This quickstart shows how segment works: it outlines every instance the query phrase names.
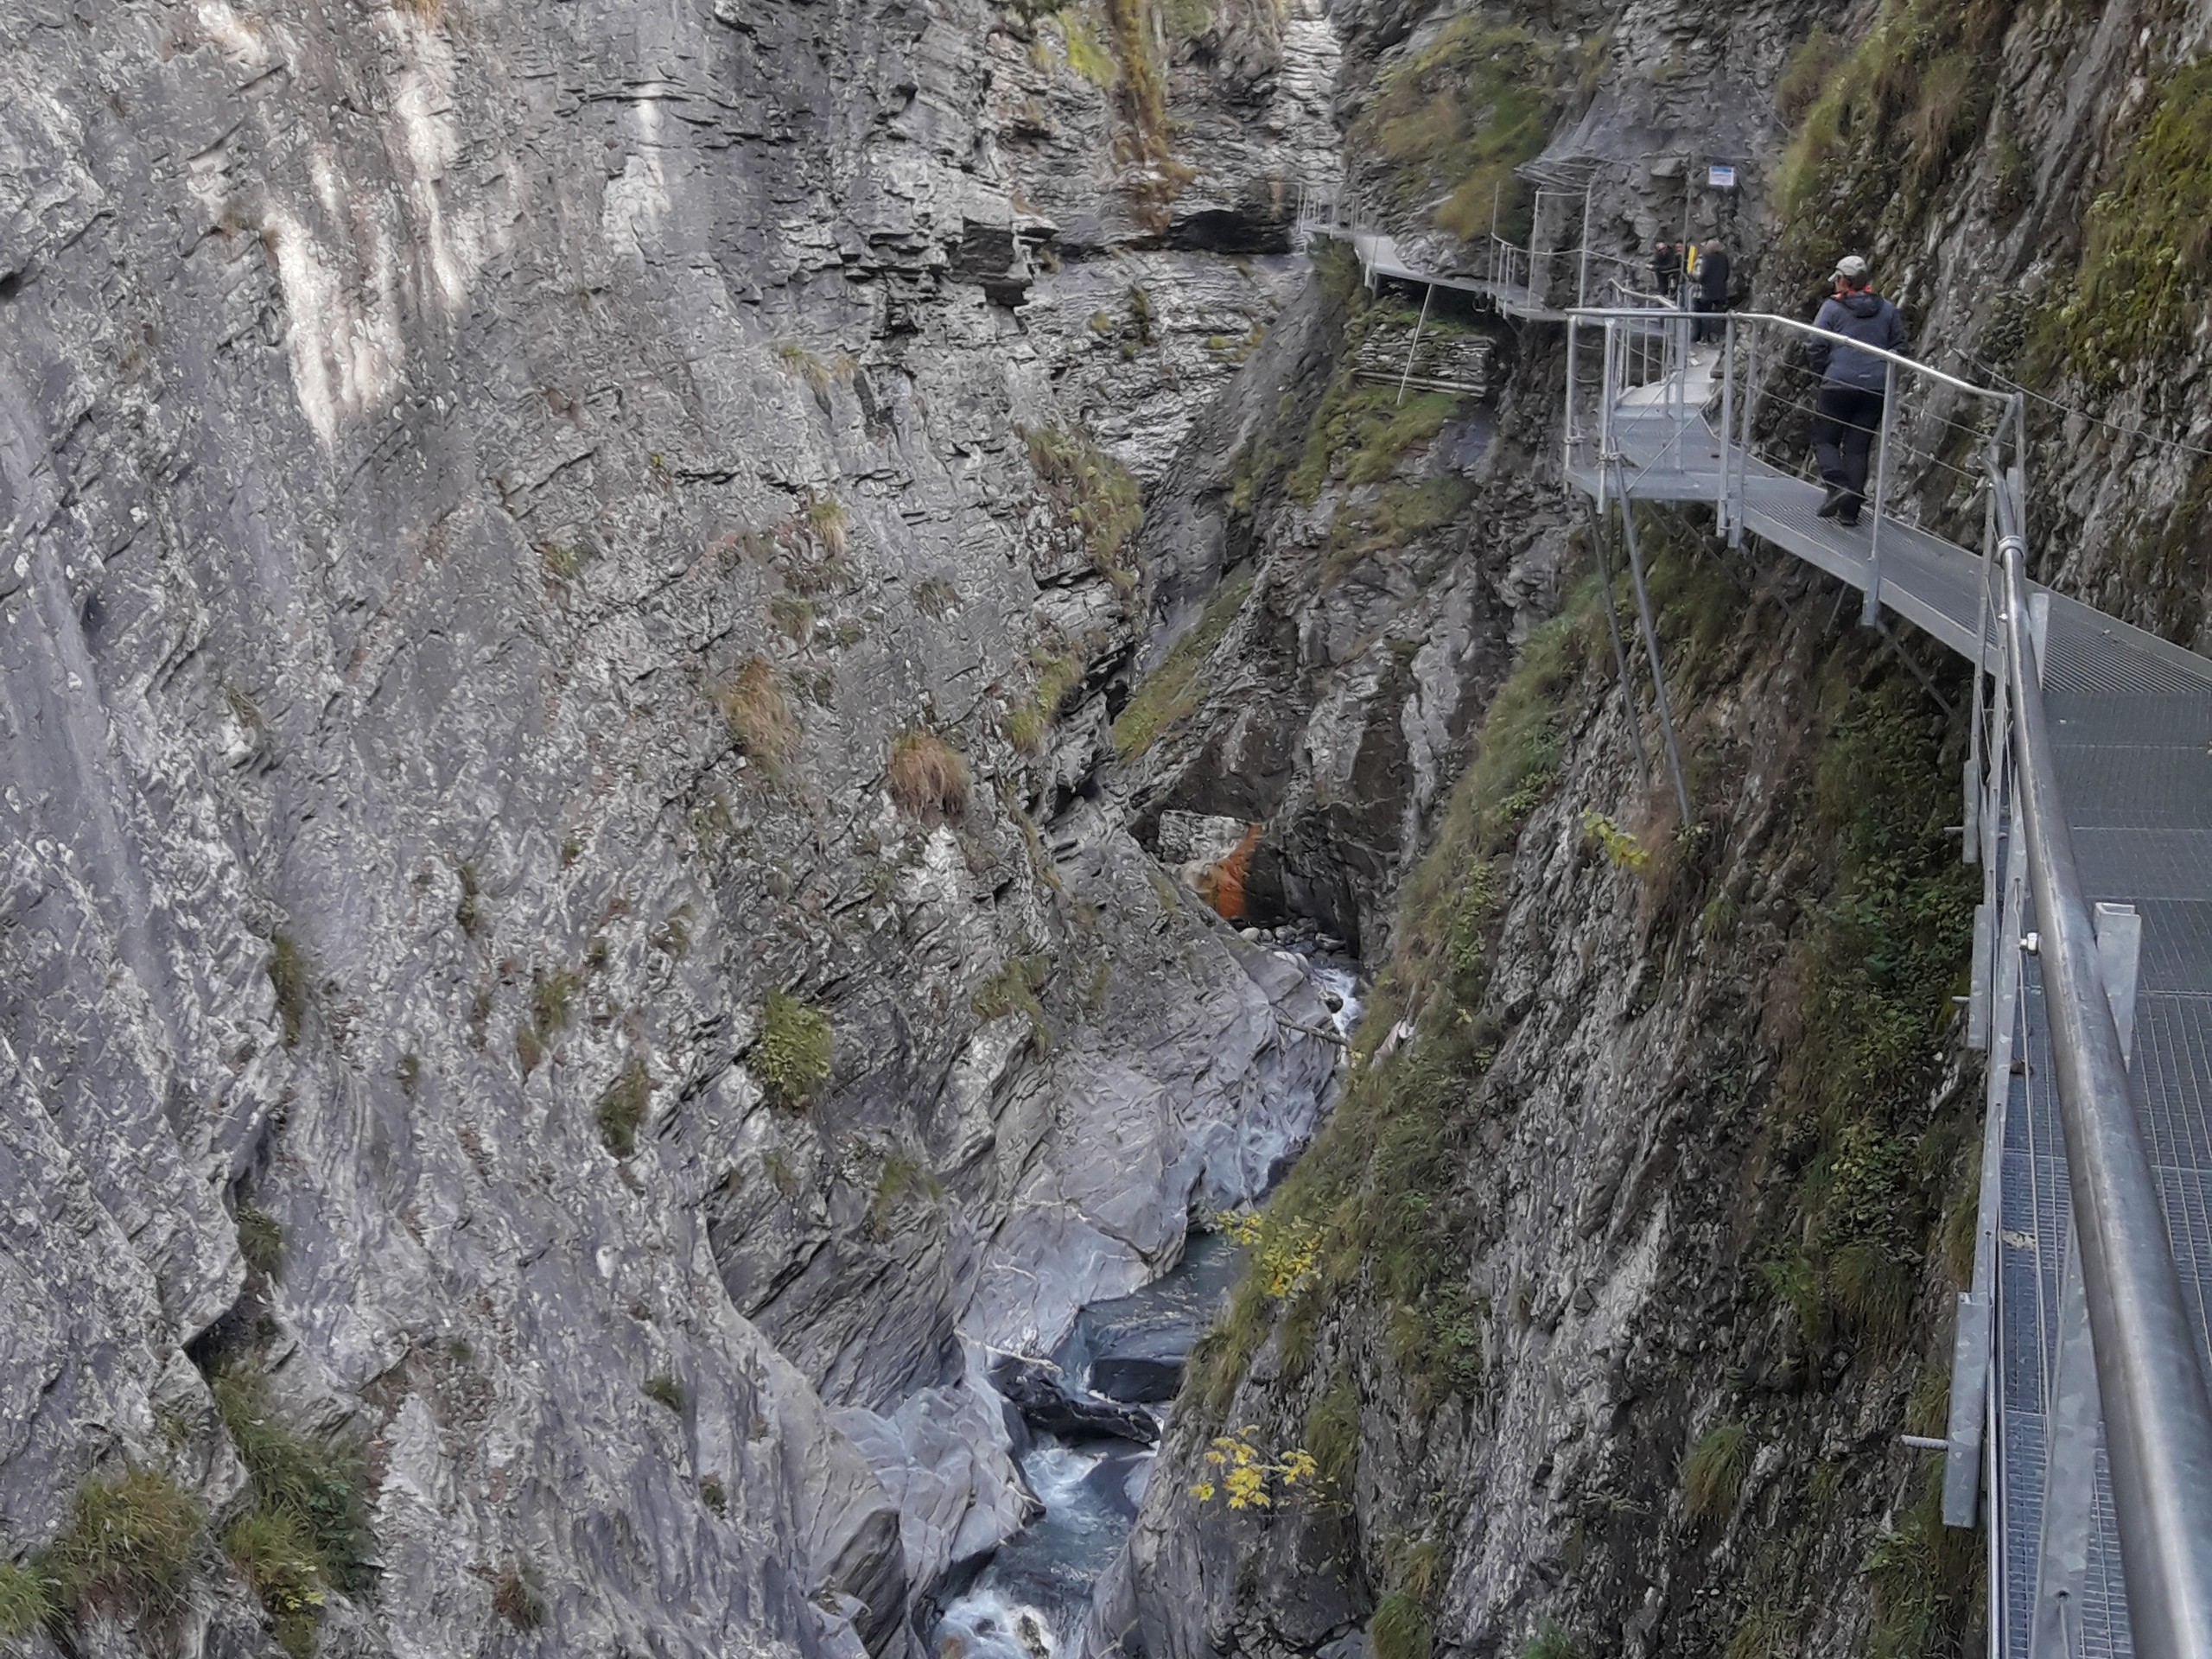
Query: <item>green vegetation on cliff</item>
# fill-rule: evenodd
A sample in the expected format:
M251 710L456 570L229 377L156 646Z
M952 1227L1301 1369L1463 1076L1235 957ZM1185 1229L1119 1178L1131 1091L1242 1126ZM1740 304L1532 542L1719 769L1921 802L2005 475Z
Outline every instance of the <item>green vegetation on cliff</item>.
M1624 1357L1597 1462L1579 1449L1562 1560L1592 1586L1643 1571L1655 1525L1686 1560L1696 1535L1730 1534L1731 1580L1669 1604L1688 1645L1753 1659L1802 1646L1840 1539L1872 1590L1873 1652L1885 1656L1957 1655L1978 1603L1972 1540L1945 1534L1929 1498L1884 1514L1895 1476L1885 1448L1815 1465L1839 1386L1918 1423L1937 1417L1949 1335L1939 1314L1964 1229L1945 1200L1967 1204L1975 1090L1940 1088L1977 884L1944 824L1953 814L1960 731L1878 640L1823 634L1824 594L1789 614L1747 591L1732 563L1663 513L1647 524L1648 569L1700 820L1684 832L1663 802L1634 835L1588 801L1548 810L1563 779L1610 775L1601 758L1573 750L1619 696L1595 581L1532 637L1492 702L1426 857L1402 893L1397 925L1337 1112L1256 1221L1253 1265L1193 1360L1183 1406L1202 1423L1249 1420L1313 1451L1319 1501L1312 1517L1377 1598L1373 1637L1411 1659L1445 1640L1442 1585L1427 1594L1396 1567L1409 1535L1453 1552L1433 1526L1467 1496L1421 1491L1433 1447L1495 1421L1539 1336L1606 1293L1571 1240L1492 1249L1534 1158L1580 1155L1518 1119L1550 1087L1623 1080L1531 1058L1526 1040L1624 1016L1671 1055L1643 1111L1668 1129L1663 1156L1666 1274L1643 1318L1690 1331ZM1629 988L1625 1016L1562 1013L1540 988L1578 948L1588 971ZM1751 683L1788 699L1783 748L1740 694ZM1543 928L1630 905L1624 957L1620 922L1581 938ZM1618 1206L1656 1203L1638 1174L1582 1224L1619 1226ZM1571 1652L1575 1626L1537 1618L1532 1647ZM1491 969L1511 950L1514 1000L1492 990ZM1809 676L1782 669L1777 652L1810 656ZM1591 1610L1572 1589L1547 1611ZM1576 852L1563 873L1557 830Z
M1192 1367L1203 1407L1219 1419L1258 1348L1281 1319L1285 1370L1296 1375L1310 1363L1315 1330L1365 1275L1387 1315L1393 1355L1428 1405L1473 1387L1481 1372L1480 1312L1456 1270L1466 1254L1445 1195L1467 1119L1459 1097L1469 1078L1488 1065L1496 1028L1475 1018L1486 982L1496 924L1497 862L1554 780L1559 755L1558 696L1580 666L1586 631L1565 616L1539 627L1524 646L1518 668L1493 699L1472 759L1452 792L1435 846L1408 884L1391 958L1365 1020L1354 1074L1337 1111L1261 1217L1253 1254L1260 1266L1239 1284L1224 1321L1203 1341ZM1306 1433L1326 1476L1344 1474L1344 1435L1325 1400ZM1403 1020L1418 1033L1394 1054L1376 1058L1377 1046ZM1309 1261L1312 1269L1288 1275L1263 1265L1286 1259ZM1594 595L1586 588L1577 608L1586 620Z
M1355 141L1384 158L1391 168L1389 181L1394 204L1402 211L1427 206L1436 226L1465 239L1488 233L1496 208L1503 234L1524 240L1529 225L1526 188L1513 169L1541 151L1557 107L1560 48L1516 25L1487 25L1478 16L1462 14L1445 24L1431 42L1388 71L1354 130Z
M2086 218L2083 253L2072 297L2046 315L2037 344L2040 355L2058 357L2094 386L2110 390L2132 365L2156 363L2186 346L2206 321L2208 296L2212 296L2212 58L2174 70L2157 92L2112 186L2092 198Z
M1999 98L1995 53L2012 12L2006 0L1887 0L1874 24L1845 57L1827 35L1817 32L1801 47L1783 82L1784 105L1808 104L1783 161L1779 204L1785 227L1783 250L1809 269L1846 246L1871 251L1881 229L1914 223L1949 175L1951 164L1985 128Z

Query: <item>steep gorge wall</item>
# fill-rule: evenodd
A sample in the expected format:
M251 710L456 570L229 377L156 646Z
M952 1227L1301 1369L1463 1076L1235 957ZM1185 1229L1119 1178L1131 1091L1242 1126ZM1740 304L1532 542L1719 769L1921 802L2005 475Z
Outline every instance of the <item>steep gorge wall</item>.
M1148 748L1140 797L1268 818L1255 866L1313 859L1337 757L1433 738L1421 786L1350 791L1344 813L1394 823L1360 929L1381 980L1344 1105L1266 1214L1253 1270L1185 1385L1168 1449L1090 1635L1095 1654L1372 1654L1964 1653L1980 1642L1981 1539L1937 1524L1928 1460L1896 1440L1943 1421L1952 1294L1970 1253L1977 1087L1950 1020L1974 883L1951 838L1965 681L1924 639L1904 641L1936 695L1886 645L1852 629L1856 601L1762 548L1729 555L1675 514L1649 519L1662 638L1691 774L1689 833L1630 740L1585 536L1554 486L1558 359L1535 328L1497 341L1507 370L1494 411L1461 402L1319 494L1283 469L1251 483L1254 424L1201 429L1176 475L1224 524L1214 613L1194 582L1191 713ZM2038 572L2113 610L2202 649L2204 373L2212 340L2198 167L2206 22L2199 10L2117 5L1628 6L1608 18L1520 9L1345 9L1347 175L1397 234L1447 261L1471 224L1455 185L1536 147L1604 158L1592 216L1616 249L1680 229L1685 160L1743 159L1743 195L1692 201L1694 229L1727 235L1761 306L1803 314L1837 253L1866 251L1932 361L2030 385L2031 515ZM1343 522L1444 474L1473 429L1513 434L1511 493L1474 467L1455 510L1409 536L1361 537L1349 575L1314 557ZM1247 405L1280 412L1291 455L1331 411L1315 394L1389 299L1350 295L1294 375L1248 365ZM1546 118L1488 151L1438 74L1478 43L1518 79L1477 95L1491 114ZM1931 463L1901 481L1925 521L1980 525L1970 496ZM1454 645L1452 605L1464 593L1488 619L1486 652ZM1279 712L1256 746L1237 714L1255 701ZM1658 753L1647 686L1637 715L1644 752ZM1910 435L1919 452L1957 461L1934 430Z
M1279 303L1295 184L1331 158L1329 25L1271 8L1077 8L1033 16L976 5L17 6L0 69L0 697L7 875L1 943L0 1541L11 1638L50 1652L22 1597L39 1577L58 1631L91 1651L260 1651L400 1653L898 1649L908 1600L1023 1517L1002 1410L974 1374L985 1344L1050 1344L1085 1296L1127 1289L1173 1258L1189 1210L1249 1193L1310 1123L1334 1062L1314 992L1193 911L1085 793L1137 614L1127 545L1138 485L1100 446L1121 417L1168 444ZM272 1454L306 1457L327 1537L271 1511ZM135 1505L124 1567L105 1556L95 1500Z

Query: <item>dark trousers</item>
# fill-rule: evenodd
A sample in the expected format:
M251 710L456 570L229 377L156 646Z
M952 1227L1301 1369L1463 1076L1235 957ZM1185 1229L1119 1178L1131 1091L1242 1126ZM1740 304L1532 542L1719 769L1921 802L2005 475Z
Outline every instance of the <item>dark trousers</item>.
M1692 310L1700 315L1699 319L1693 326L1693 339L1698 342L1721 340L1725 334L1725 325L1717 321L1708 322L1703 319L1706 315L1720 312L1725 308L1721 302L1714 297L1700 294L1692 298Z
M1814 425L1814 451L1822 477L1829 485L1849 491L1851 498L1844 508L1854 515L1864 499L1872 444L1882 421L1883 392L1824 384L1818 395L1817 414Z

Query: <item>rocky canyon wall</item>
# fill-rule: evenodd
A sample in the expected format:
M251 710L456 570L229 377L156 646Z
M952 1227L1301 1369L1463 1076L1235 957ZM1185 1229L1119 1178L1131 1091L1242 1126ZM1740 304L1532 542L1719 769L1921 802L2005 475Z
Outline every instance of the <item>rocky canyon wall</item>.
M1976 882L1951 835L1969 682L1932 644L1856 629L1857 599L1764 548L1720 549L1697 513L1653 512L1643 525L1693 810L1684 824L1667 789L1648 677L1624 704L1589 528L1557 480L1558 331L1462 319L1491 365L1493 400L1405 397L1356 373L1370 340L1409 331L1419 294L1367 293L1328 263L1245 374L1242 402L1197 428L1151 524L1185 515L1191 716L1150 742L1131 770L1133 802L1268 818L1253 861L1284 905L1346 914L1380 979L1344 1105L1266 1212L1249 1274L1193 1370L1130 1548L1103 1589L1088 1643L1095 1654L1218 1655L1945 1654L1977 1650L1986 1539L1939 1525L1928 1457L1897 1437L1943 1432L1953 1295L1971 1256L1979 1083L1951 1019ZM1346 175L1367 218L1446 268L1489 224L1499 169L1525 158L1593 164L1592 221L1607 251L1637 251L1684 226L1732 245L1740 303L1807 315L1836 256L1860 251L1906 314L1918 354L1955 372L2028 387L2030 511L2038 575L2202 651L2212 267L2202 232L2206 20L2199 8L1907 3L1874 6L1344 9ZM1980 509L1932 425L1898 486L1924 522L1980 526ZM1709 161L1738 165L1737 194L1698 189Z
M1174 1259L1188 1215L1249 1197L1310 1128L1337 1059L1313 988L1192 906L1092 799L1109 690L1139 636L1138 492L1299 280L1287 226L1300 179L1332 165L1332 27L1298 9L861 4L257 5L13 5L0 66L0 699L7 874L0 938L0 1637L37 1651L397 1654L903 1650L909 1604L1024 1518L1005 1411L978 1375L990 1347L1050 1347L1085 1297L1128 1288Z

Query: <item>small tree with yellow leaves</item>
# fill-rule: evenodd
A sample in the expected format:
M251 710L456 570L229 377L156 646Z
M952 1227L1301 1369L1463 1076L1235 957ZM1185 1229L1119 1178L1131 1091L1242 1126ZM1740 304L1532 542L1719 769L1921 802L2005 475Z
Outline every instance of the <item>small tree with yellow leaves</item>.
M1272 1507L1275 1492L1287 1494L1313 1483L1319 1471L1314 1455L1302 1448L1292 1448L1273 1461L1262 1452L1255 1438L1261 1433L1258 1425L1249 1425L1238 1431L1215 1437L1203 1460L1210 1473L1189 1489L1190 1495L1204 1504L1222 1497L1231 1510Z

